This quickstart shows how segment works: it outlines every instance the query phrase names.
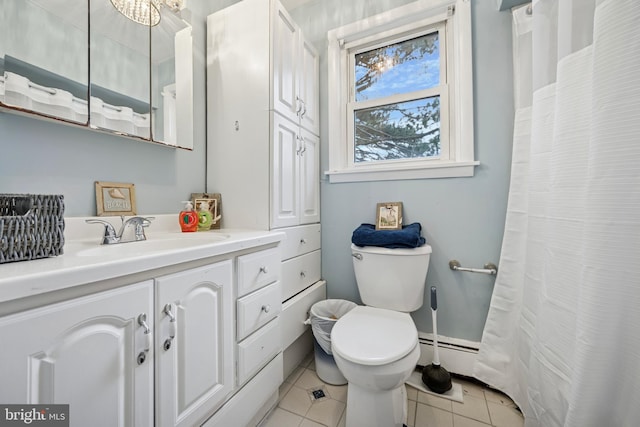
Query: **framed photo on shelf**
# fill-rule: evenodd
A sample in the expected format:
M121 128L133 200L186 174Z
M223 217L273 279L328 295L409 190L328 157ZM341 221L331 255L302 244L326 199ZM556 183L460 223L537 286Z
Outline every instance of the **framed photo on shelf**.
M197 213L199 211L203 202L206 202L208 205L208 209L212 216L212 224L210 229L221 229L221 193L192 193L191 198L193 206Z
M376 210L376 221L375 226L376 230L398 230L402 228L402 202L386 202L384 203L378 203Z
M136 215L136 206L135 189L134 184L96 181L95 184L97 216L131 216Z

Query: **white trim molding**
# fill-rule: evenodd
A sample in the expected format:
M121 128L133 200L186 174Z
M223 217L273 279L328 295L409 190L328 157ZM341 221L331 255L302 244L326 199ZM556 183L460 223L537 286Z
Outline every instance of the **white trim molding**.
M440 362L449 372L470 377L473 377L473 369L479 349L480 343L471 341L438 335L438 350ZM418 365L423 366L431 364L433 360L433 334L428 333L418 332L421 351Z

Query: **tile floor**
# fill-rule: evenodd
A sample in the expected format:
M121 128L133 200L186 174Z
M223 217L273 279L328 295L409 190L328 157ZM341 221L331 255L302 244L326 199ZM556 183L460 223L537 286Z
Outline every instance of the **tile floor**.
M408 427L522 427L524 423L522 416L514 403L504 394L464 379L453 378L462 385L464 404L428 394L408 386ZM280 399L278 405L259 426L262 427L345 427L347 386L335 386L325 383L316 376L313 354L310 354L280 387ZM309 390L323 389L326 396L313 401Z

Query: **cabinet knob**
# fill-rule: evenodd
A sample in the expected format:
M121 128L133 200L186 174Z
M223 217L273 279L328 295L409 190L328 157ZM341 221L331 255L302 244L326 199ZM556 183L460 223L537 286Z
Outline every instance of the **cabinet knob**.
M304 238L301 238L300 240L300 244L306 244L307 242L308 241Z
M271 309L270 305L268 304L264 305L263 305L261 309L263 311L266 313L269 313Z
M307 277L306 276L306 273L303 271L300 272L300 277L303 278Z
M265 266L261 266L260 268L260 272L262 273L266 273L264 274L268 273L268 268Z

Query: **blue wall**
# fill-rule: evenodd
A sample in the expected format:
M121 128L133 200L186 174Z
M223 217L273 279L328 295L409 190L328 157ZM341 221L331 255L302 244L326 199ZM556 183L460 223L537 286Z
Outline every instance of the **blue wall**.
M480 342L493 287L494 277L450 271L448 261L457 258L463 266L481 267L488 262L498 263L504 225L510 168L513 112L512 87L511 18L509 13L498 11L493 2L478 0L472 2L474 77L475 133L475 154L480 163L473 178L463 178L331 184L323 177L321 186L322 220L322 273L328 284L328 293L330 298L343 298L360 302L349 249L351 233L362 222L374 223L376 203L386 201L403 201L405 223L421 222L426 239L433 249L426 285L438 287L438 316L440 335ZM326 31L407 3L402 0L357 0L346 2L339 0L313 0L292 11L292 16L321 53L321 170L328 170L327 115L327 53ZM425 305L413 315L419 330L429 333L432 329L427 292ZM389 286L401 286L390 282Z

